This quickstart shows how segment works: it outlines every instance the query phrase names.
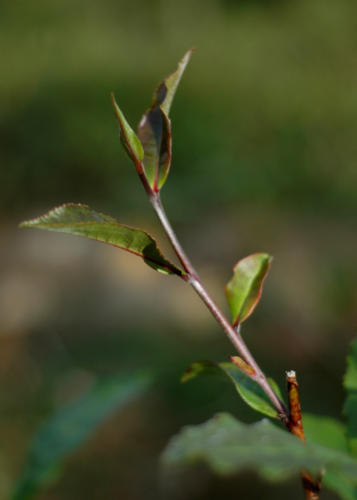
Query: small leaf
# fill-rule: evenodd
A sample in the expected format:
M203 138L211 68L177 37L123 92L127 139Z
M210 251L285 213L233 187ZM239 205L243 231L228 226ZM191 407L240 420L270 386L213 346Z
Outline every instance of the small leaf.
M202 374L208 375L211 374L215 375L219 374L224 375L232 382L242 399L253 409L267 416L274 418L278 417L277 412L271 404L261 387L245 373L233 363L224 362L220 363L214 363L210 361L199 361L191 364L182 376L181 381L185 382Z
M136 165L142 161L144 156L144 152L143 147L139 139L126 120L124 115L117 104L113 93L111 93L111 98L113 107L117 120L119 124L120 134L121 140L124 147L129 156L134 162Z
M202 425L185 427L178 435L171 439L163 454L163 462L167 465L180 465L204 462L215 472L222 475L235 474L243 470L250 469L257 471L263 478L273 481L283 481L307 469L318 476L320 469L330 470L332 474L342 474L354 485L357 481L357 462L347 454L316 444L304 443L292 435L277 427L267 420L252 424L243 424L228 414L220 414ZM333 485L329 485L331 489L335 489Z
M143 146L144 150L144 158L143 162L145 175L151 188L156 192L159 191L165 182L168 175L172 156L171 127L170 121L168 117L158 104L150 108L143 116L138 127L138 135Z
M190 49L184 56L179 63L177 69L165 78L160 84L156 90L154 98L154 103L159 105L168 117L172 102L179 83L189 61L194 49Z
M167 178L170 168L172 152L171 123L168 116L173 98L180 80L190 58L192 50L187 52L179 64L177 70L170 74L158 87L155 92L152 105L143 116L138 127L138 137L142 144L144 151L144 155L143 164L146 178L151 188L154 192L158 192L164 184Z
M115 377L100 380L83 395L50 417L42 426L34 438L29 450L29 454L23 472L16 484L12 500L27 500L34 497L39 489L46 485L58 475L65 458L76 451L79 446L88 439L105 420L116 411L124 407L149 387L152 378L145 374L122 374Z
M231 356L231 360L233 364L237 366L240 370L247 374L247 375L254 376L256 372L255 371L253 367L252 367L247 363L241 357L237 356Z
M19 227L44 229L52 231L62 232L74 235L82 236L109 244L118 247L142 258L147 265L164 274L175 274L181 276L185 273L173 264L165 259L158 248L155 241L150 235L143 231L120 224L112 217L91 210L88 206L79 204L64 204L37 218L22 223Z
M248 318L252 313L259 302L262 291L263 283L270 268L271 258L267 253L256 253L244 258L237 263L233 269L234 273L232 278L226 286L226 295L234 325L236 326Z

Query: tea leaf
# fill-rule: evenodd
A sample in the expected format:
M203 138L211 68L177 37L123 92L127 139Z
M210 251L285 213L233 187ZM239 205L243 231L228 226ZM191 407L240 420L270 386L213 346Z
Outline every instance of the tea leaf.
M233 363L226 362L216 363L209 361L199 361L191 364L182 376L181 381L185 382L200 375L225 375L233 384L235 388L245 403L249 405L252 409L265 415L274 418L278 417L277 412L271 404L264 392L259 385Z
M159 105L168 117L170 111L171 105L179 83L189 61L194 49L189 49L179 63L177 69L169 75L160 83L155 92L154 99L154 103Z
M111 98L113 107L117 120L119 124L120 134L121 140L124 147L129 156L134 162L136 164L143 160L144 154L143 147L139 139L126 120L124 115L116 102L115 98L113 93L111 93Z
M244 321L252 314L260 299L264 280L269 270L272 257L265 253L256 253L242 259L233 268L234 273L232 278L226 286L226 295L234 325L236 326Z
M252 424L244 424L228 414L220 414L201 425L184 427L179 434L170 440L163 454L163 462L167 465L180 465L204 462L215 472L222 475L235 474L243 470L251 469L257 471L263 478L273 481L283 481L298 473L303 469L317 475L321 469L325 469L334 474L341 474L353 484L357 484L357 461L345 453L313 443L304 443L292 435L277 427L267 420ZM339 491L331 483L330 488Z
M158 192L164 184L167 178L170 168L172 152L171 123L168 116L173 99L178 85L192 53L190 49L185 55L178 65L177 69L161 82L155 92L152 105L143 116L138 127L138 136L142 144L144 152L143 164L146 178L153 191Z
M165 182L168 175L171 161L171 151L172 147L171 140L171 125L168 117L159 105L155 105L144 114L138 127L138 135L143 146L144 150L144 157L143 162L145 175L151 188L156 192L159 191Z
M82 236L109 244L125 250L142 258L147 265L164 274L175 274L181 276L185 273L173 264L164 258L155 241L149 234L141 230L120 224L112 217L96 212L85 205L77 204L64 204L37 218L22 223L19 227L44 229L52 231L62 232L74 235Z

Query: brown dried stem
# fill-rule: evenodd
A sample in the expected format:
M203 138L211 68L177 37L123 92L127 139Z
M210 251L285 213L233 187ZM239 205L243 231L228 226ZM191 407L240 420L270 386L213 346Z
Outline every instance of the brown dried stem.
M289 409L289 416L286 422L286 426L290 432L304 442L306 441L302 420L298 384L295 371L291 370L286 375ZM301 471L301 477L303 486L305 493L305 498L308 500L319 500L319 494L321 487L321 480L314 480L307 471Z

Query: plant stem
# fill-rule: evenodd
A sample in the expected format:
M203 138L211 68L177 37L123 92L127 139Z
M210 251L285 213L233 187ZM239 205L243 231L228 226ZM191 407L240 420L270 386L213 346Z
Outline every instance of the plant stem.
M298 384L295 371L291 369L286 375L288 397L289 409L289 417L286 425L290 433L291 433L304 442L306 441L302 420L300 400ZM321 480L314 480L307 471L301 471L301 477L306 500L319 500L319 495L321 487Z
M251 376L261 387L276 409L281 420L286 423L288 419L288 411L283 403L276 394L270 385L268 381L246 345L239 331L235 329L226 318L221 310L208 293L201 281L197 273L180 244L163 208L159 193L153 193L150 197L150 201L176 254L183 267L187 274L183 277L190 284L206 305L212 314L216 319L234 346L247 363L254 369L255 374Z

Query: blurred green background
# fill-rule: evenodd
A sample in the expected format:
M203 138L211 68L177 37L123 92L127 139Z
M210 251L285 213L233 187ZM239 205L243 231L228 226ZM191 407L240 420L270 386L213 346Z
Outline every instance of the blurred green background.
M230 344L193 292L176 278L160 276L136 259L104 245L74 237L17 229L18 223L64 202L83 202L124 222L151 231L166 250L167 245L133 168L121 148L108 94L112 89L129 121L135 125L149 104L156 84L169 73L189 47L197 48L178 91L171 114L173 125L173 167L161 196L178 235L213 295L226 311L223 289L236 260L250 253L264 250L275 256L271 274L266 283L261 305L242 331L261 366L284 386L284 370L297 369L304 411L340 416L344 396L341 385L348 345L355 332L356 317L357 111L357 3L351 0L175 0L32 1L4 0L0 6L0 41L2 60L0 83L0 202L1 210L0 353L1 447L0 497L6 499L25 460L27 447L39 424L90 385L100 375L147 368L160 376L154 388L112 419L67 462L60 480L37 497L42 500L181 499L302 498L299 480L270 487L250 473L233 479L217 479L202 467L176 481L161 475L157 458L170 436L185 424L200 423L218 411L230 411L246 422L256 418L223 380L203 379L181 386L178 378L190 362L199 359L223 360L233 353ZM323 499L337 498L325 491Z

